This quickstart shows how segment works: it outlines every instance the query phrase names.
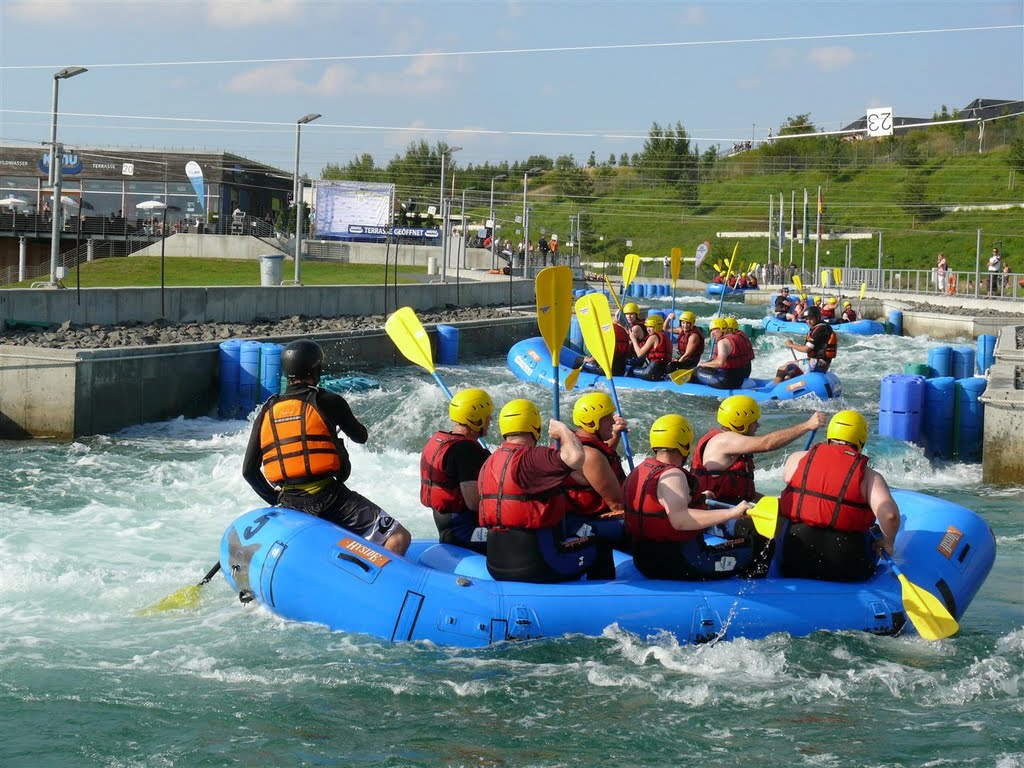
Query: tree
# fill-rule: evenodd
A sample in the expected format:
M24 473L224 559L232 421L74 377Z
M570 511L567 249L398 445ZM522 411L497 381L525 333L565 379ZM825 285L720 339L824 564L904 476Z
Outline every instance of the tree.
M610 153L609 157L605 164L608 167L614 167L616 164L616 159L614 153Z
M690 140L681 122L677 122L674 129L670 127L662 128L657 122L653 123L636 165L643 178L663 183L675 188L683 202L689 205L696 205L698 200L697 183L697 173L698 161L690 147Z
M595 152L592 150L589 155L587 162L587 167L591 168L595 168L597 164Z
M629 155L625 151L620 155L618 163L620 167L628 167L630 164Z

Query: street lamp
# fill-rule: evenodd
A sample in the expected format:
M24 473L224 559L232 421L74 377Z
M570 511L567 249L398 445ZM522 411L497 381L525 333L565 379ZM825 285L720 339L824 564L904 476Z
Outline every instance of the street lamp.
M50 153L48 182L51 187L53 196L52 217L51 244L50 286L57 287L57 271L60 253L60 235L62 227L61 215L63 211L61 202L62 180L62 162L63 152L57 143L57 125L59 82L63 79L69 79L86 72L87 68L75 66L63 69L54 74L51 119Z
M523 229L524 233L523 242L524 248L523 271L523 276L528 278L529 258L529 244L530 246L529 231L528 210L527 203L528 179L531 174L544 170L540 167L534 167L524 172L523 191Z
M507 179L508 174L502 174L492 177L490 187L490 196L489 211L491 222L491 242L492 270L497 268L495 251L496 229L496 223L494 207L494 184L496 180Z
M299 118L296 122L295 164L293 186L293 199L296 209L296 223L294 261L294 285L301 285L301 253L302 221L302 190L303 186L300 175L300 148L301 126L312 122L323 115L315 113L311 113Z
M450 155L463 149L460 145L453 147L449 147L441 152L441 158L440 199L441 231L442 263L441 274L443 283L446 279L446 268L448 257L447 227L448 223L448 217L445 208L444 200L445 186L444 180L445 174L445 169Z

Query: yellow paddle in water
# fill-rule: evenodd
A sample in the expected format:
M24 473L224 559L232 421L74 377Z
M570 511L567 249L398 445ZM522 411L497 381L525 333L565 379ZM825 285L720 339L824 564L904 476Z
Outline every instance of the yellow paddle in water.
M612 374L615 343L615 337L607 298L601 294L586 294L577 300L575 306L576 313L586 346L606 376L617 412L621 417L622 413ZM630 470L634 468L632 455L627 432L621 432L622 440Z
M750 517L758 533L765 538L771 539L775 536L779 514L778 515L779 497L763 496L754 506L746 510L746 514ZM708 500L707 505L711 507L722 508L731 508L733 505L715 500Z
M930 640L939 640L950 636L959 631L959 623L950 613L944 604L928 591L910 581L901 571L889 555L883 549L880 555L901 583L903 606L908 616L923 639Z
M573 279L572 270L567 266L555 266L543 269L537 275L535 282L538 326L551 357L553 377L553 411L555 420L560 420L559 395L559 372L560 354L570 327L573 306L572 301L572 291Z
M222 568L219 560L197 584L186 586L148 607L138 611L136 615L151 615L169 610L191 609L198 606L201 588L207 584Z
M695 368L691 369L680 369L673 371L668 374L670 379L674 384L681 385L687 383L693 375L695 371Z
M406 306L399 309L388 318L385 324L385 330L399 351L410 361L426 370L430 373L448 398L452 400L452 394L435 369L432 357L431 342L417 315L411 307Z

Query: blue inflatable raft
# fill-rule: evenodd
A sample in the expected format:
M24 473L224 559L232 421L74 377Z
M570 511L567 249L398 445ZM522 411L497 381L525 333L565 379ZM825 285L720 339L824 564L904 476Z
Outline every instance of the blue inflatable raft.
M840 334L844 333L862 335L878 335L886 333L885 325L877 321L866 319L851 322L831 324L831 326L835 332ZM809 327L804 322L780 320L770 316L762 318L762 324L766 331L806 335Z
M228 526L221 543L220 562L227 581L242 600L253 600L284 619L321 624L335 630L367 634L393 641L429 641L444 645L476 647L503 641L558 637L569 634L597 636L613 625L644 638L668 631L683 644L742 637L756 639L780 632L802 637L817 631L863 631L885 635L914 631L904 612L900 582L884 563L866 583L841 583L781 578L769 571L767 578L696 582L650 581L638 572L628 556L616 552L616 579L608 581L580 581L548 585L492 581L486 569L485 557L459 547L416 540L406 556L397 556L322 519L285 508L261 508L245 513ZM893 558L910 581L934 595L959 621L989 572L995 557L995 540L987 524L973 512L954 503L907 491L893 492L903 515Z
M711 283L706 285L705 295L708 297L716 298L721 296L724 290L726 296L739 296L751 291L759 290L759 287L738 288L732 287L722 284Z
M840 397L842 393L841 381L832 373L812 373L804 374L796 378L773 385L770 379L748 378L741 390L718 389L702 384L690 382L680 385L675 384L668 379L653 382L630 377L614 377L616 389L639 389L722 399L734 394L746 394L760 402L776 400L790 400L800 397L814 395L823 400ZM550 390L554 381L549 350L541 337L535 337L515 343L509 351L507 360L509 368L519 379L536 383ZM563 347L560 354L559 382L563 382L580 357L579 353L567 347ZM583 371L578 377L577 388L595 387L607 381L605 375Z

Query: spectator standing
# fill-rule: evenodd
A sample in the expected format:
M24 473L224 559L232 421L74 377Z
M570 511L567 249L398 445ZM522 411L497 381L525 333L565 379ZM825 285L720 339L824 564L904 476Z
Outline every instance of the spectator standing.
M947 260L944 253L940 252L938 255L937 264L937 270L936 274L938 291L941 293L946 293L946 286L948 267Z
M989 294L991 295L996 291L1000 281L999 273L1001 272L1001 257L998 247L993 247L992 254L988 262L987 269L989 273Z

